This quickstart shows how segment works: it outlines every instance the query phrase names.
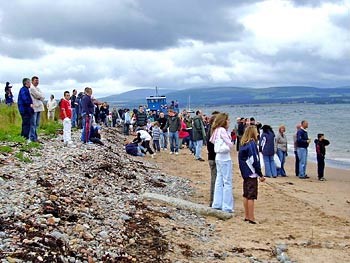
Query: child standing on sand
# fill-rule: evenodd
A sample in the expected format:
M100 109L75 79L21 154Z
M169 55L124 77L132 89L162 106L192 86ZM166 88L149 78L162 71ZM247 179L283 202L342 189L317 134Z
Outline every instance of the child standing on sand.
M321 134L321 133L317 135L317 139L314 140L316 150L317 158L318 176L318 180L323 181L325 181L324 174L325 162L326 148L324 148L330 144L330 142L326 139L324 138L324 134Z
M257 131L256 126L248 126L245 130L240 142L240 146L238 158L239 160L239 166L242 176L244 180L243 185L243 201L245 213L245 217L244 221L246 221L252 224L256 224L254 216L254 202L257 198L258 192L258 186L257 177L260 177L260 182L266 181L261 171L259 157L259 153L257 147L258 135Z

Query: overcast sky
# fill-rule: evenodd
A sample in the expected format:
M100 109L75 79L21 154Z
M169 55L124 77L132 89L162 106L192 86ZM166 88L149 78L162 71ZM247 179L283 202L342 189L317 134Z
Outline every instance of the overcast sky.
M47 97L52 93L59 97L67 90L78 89L79 91L88 86L92 87L96 98L138 88L152 87L181 89L195 87L234 86L259 88L283 85L307 85L321 87L350 86L350 0L292 0L288 1L272 0L264 1L242 0L34 0L0 1L0 83L3 88L7 80L14 85L13 91L17 95L23 77L39 76L41 87Z

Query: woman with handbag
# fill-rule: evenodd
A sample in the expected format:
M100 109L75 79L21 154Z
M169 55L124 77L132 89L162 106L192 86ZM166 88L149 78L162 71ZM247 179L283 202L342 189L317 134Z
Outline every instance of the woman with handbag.
M231 151L233 147L233 143L231 141L230 135L228 131L229 125L229 118L228 114L224 113L219 113L215 118L214 122L211 129L212 133L210 140L214 145L214 150L216 154L215 160L217 172L217 175L215 183L214 196L212 206L212 208L221 210L226 212L233 213L234 211L234 202L232 190L232 186L233 182L232 177L233 171L232 166Z

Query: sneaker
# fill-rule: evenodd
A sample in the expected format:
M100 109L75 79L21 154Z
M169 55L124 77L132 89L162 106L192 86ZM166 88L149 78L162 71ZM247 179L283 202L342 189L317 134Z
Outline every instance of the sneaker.
M196 159L199 161L203 161L201 162L206 161L204 159L200 158Z
M167 148L163 148L164 151L167 151Z
M156 154L151 154L151 158L153 159L155 155Z
M323 177L318 179L320 181L325 181L327 180Z
M174 152L170 151L169 153L170 155L174 154Z
M176 152L175 151L175 155L178 155L180 153Z

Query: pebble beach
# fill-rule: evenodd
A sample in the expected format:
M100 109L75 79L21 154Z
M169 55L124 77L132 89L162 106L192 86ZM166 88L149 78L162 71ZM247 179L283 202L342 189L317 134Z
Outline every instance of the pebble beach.
M11 153L0 155L0 262L312 262L350 262L350 236L350 180L349 171L326 167L326 182L317 181L315 164L309 163L308 172L310 179L300 181L293 173L294 158L287 157L287 178L268 179L265 183L259 184L259 196L255 205L257 225L250 225L243 221L242 183L237 164L237 153L233 151L235 212L231 219L225 220L203 215L142 198L142 193L149 192L183 199L205 205L209 205L209 192L210 176L208 163L195 161L189 150L183 148L178 155L170 155L166 150L159 153L154 157L132 157L125 153L122 144L124 137L117 128L110 128L103 133L104 146L77 144L75 148L64 147L61 138L41 138L43 143L39 149L23 153L31 159L31 164L20 161ZM80 135L78 130L72 134L76 143ZM206 148L202 155L206 158Z

